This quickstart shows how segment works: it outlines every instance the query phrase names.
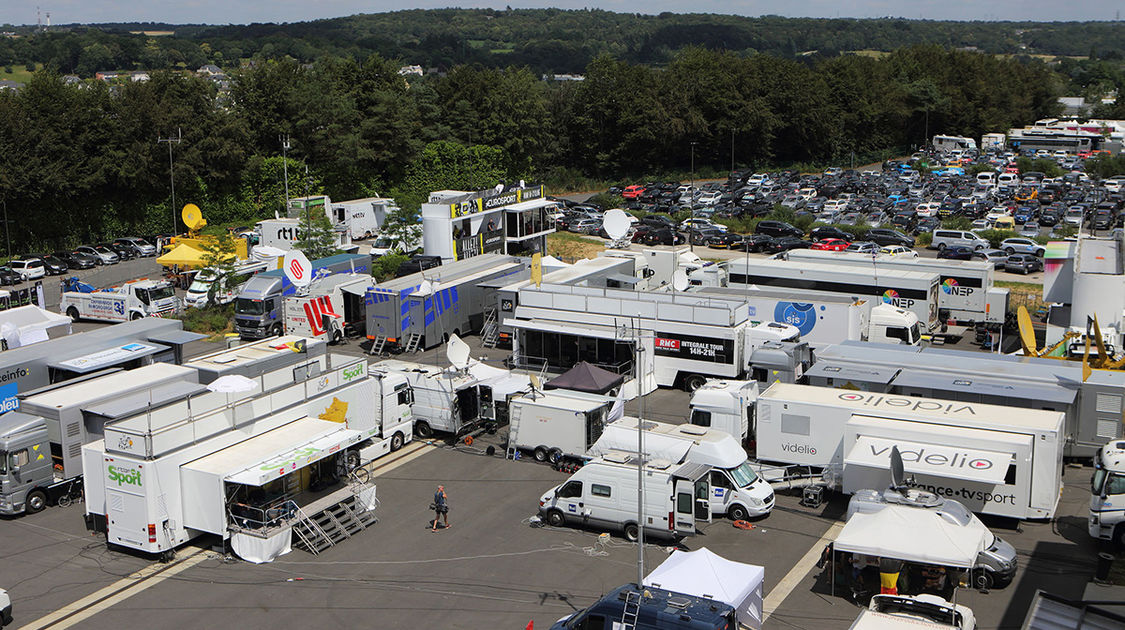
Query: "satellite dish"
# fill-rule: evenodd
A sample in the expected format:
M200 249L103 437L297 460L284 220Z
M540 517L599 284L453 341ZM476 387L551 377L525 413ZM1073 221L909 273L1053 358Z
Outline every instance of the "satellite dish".
M415 293L422 295L428 294L432 292L433 288L433 284L430 280L423 279L422 281L415 290Z
M898 489L905 486L905 472L902 457L896 445L891 448L890 459L891 483L892 488Z
M298 250L291 250L285 254L282 267L285 275L293 285L301 288L306 287L312 282L312 270L310 261L304 253Z
M188 203L184 206L181 213L181 219L190 231L197 231L206 226L206 221L203 219L201 210L197 205Z
M447 343L446 352L447 358L454 367L458 369L465 369L468 365L470 357L470 347L455 334L451 334Z
M541 390L540 381L537 375L533 374L529 374L529 381L533 390L537 390L537 391Z
M611 209L605 213L603 220L603 228L611 240L619 240L625 236L631 226L631 222L623 210L617 209Z
M675 291L680 292L685 291L689 285L689 281L687 273L684 269L676 269L672 277L672 286Z

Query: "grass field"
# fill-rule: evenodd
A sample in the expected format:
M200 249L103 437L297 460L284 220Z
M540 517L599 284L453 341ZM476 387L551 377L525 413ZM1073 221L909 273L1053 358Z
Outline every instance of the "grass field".
M596 257L598 252L602 251L606 248L601 242L589 240L577 234L562 232L556 232L547 236L547 254L555 257L565 262L572 263L580 259Z
M1009 289L1010 293L1009 306L1013 311L1020 305L1025 306L1034 320L1038 311L1046 308L1046 304L1042 298L1043 286L1039 284L1008 281L996 281L995 286Z
M21 83L26 83L30 81L32 76L32 72L27 71L23 65L13 65L12 68L13 72L11 73L4 72L3 69L0 69L0 79L11 80ZM37 70L42 68L42 64L37 64L36 67Z

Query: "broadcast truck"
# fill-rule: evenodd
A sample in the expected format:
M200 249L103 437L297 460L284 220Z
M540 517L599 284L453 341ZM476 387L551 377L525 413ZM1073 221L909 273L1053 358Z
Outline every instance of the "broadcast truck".
M83 319L112 322L119 322L139 319L150 316L165 317L176 314L181 308L180 300L176 297L171 283L164 281L141 280L129 282L111 288L97 289L72 277L65 281L60 300L60 311L76 321Z
M1125 441L1115 440L1105 445L1096 455L1094 461L1095 466L1091 484L1091 496L1089 504L1088 525L1089 534L1094 538L1113 541L1117 546L1125 548Z
M364 298L366 291L374 284L371 275L337 274L324 278L312 287L306 295L294 295L285 299L285 333L310 338L323 338L332 343L340 343L345 337L349 338L361 335L365 329L366 313Z
M284 314L282 299L297 294L297 290L281 268L257 274L247 282L235 299L235 329L242 339L259 339L282 334ZM321 278L340 273L365 274L370 272L371 262L369 255L341 254L312 261L313 278ZM312 288L316 287L317 280L313 280Z
M915 476L920 487L943 497L954 497L975 512L1021 519L1048 519L1054 516L1061 496L1063 456L1066 439L1064 413L1056 411L1039 410L822 387L777 383L758 395L754 426L758 459L769 462L822 468L831 486L849 495L860 489L885 486L892 447L898 446L907 472Z
M601 436L607 424L607 415L614 402L612 398L597 396L582 398L557 394L553 392L542 393L534 391L510 397L508 404L509 424L508 449L517 449L531 453L537 461L548 461L555 465L565 458L583 459Z
M972 325L979 322L992 323L1003 323L1008 309L1009 289L995 286L995 267L991 262L881 256L875 258L854 252L833 252L813 250L792 250L786 253L786 260L836 265L879 272L885 269L938 273L940 286L938 297L939 319L943 324Z
M924 331L935 331L939 325L939 275L931 271L906 271L899 269L850 267L805 260L793 261L762 259L736 260L729 262L730 277L729 286L783 289L792 291L794 298L799 299L803 293L810 291L832 293L854 298L872 298L876 301L914 312L918 318Z

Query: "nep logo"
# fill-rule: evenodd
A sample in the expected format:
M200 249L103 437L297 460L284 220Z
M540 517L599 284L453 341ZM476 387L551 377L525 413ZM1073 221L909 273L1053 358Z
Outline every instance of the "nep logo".
M882 299L884 303L894 303L899 297L898 292L892 289L888 289L883 293Z
M941 285L942 290L945 294L964 297L971 295L973 293L973 289L969 287L961 287L955 278L945 278Z
M883 293L881 298L883 303L890 304L896 307L907 309L911 308L915 302L915 300L900 297L900 295L895 289L888 289Z

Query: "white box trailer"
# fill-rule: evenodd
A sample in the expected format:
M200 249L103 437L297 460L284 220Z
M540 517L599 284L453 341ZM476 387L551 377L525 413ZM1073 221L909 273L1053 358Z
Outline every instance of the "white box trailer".
M164 553L207 532L228 538L239 531L231 497L262 492L269 485L286 496L307 486L306 469L328 458L364 461L386 454L411 439L408 385L391 377L369 378L363 358L329 356L314 358L300 370L289 367L260 374L254 391L232 393L206 392L106 425L105 438L83 447L87 516L96 525L102 519L109 543L148 553Z
M555 465L565 457L584 459L602 433L607 423L607 416L614 400L599 396L588 399L533 391L511 397L508 402L509 425L508 449L518 449L532 453L537 461L549 461Z
M366 324L365 296L367 289L375 284L371 275L347 274L336 274L314 282L306 294L287 297L284 302L285 324L285 334L296 335L308 338L322 338L331 343L339 343L348 338L363 334Z
M835 485L845 492L886 485L891 447L899 446L907 473L914 475L918 485L944 497L954 498L976 512L1025 519L1044 519L1053 517L1061 495L1065 416L1057 411L1020 409L982 404L777 383L758 396L756 419L757 456L760 460L824 468L837 479Z
M915 312L925 330L933 331L938 327L939 297L939 279L937 273L926 271L906 271L898 269L870 269L846 267L819 262L764 259L732 260L729 264L730 275L729 286L753 285L759 287L791 290L795 301L808 291L835 293L856 298L873 296L877 301Z
M939 318L943 323L951 320L959 324L968 325L979 322L1003 322L1008 309L1009 289L994 286L995 276L995 266L991 262L885 256L872 257L853 252L835 252L812 250L792 250L785 255L789 261L807 261L819 264L829 264L869 270L878 273L885 269L928 272L939 274L940 291L938 295Z

